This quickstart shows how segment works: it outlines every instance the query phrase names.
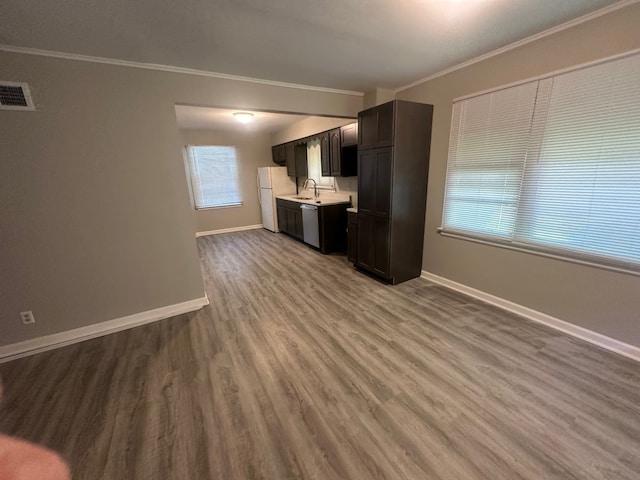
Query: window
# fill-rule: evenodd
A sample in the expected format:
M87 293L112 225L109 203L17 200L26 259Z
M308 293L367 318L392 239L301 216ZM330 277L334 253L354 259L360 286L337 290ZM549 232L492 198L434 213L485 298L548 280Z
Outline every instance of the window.
M454 102L442 232L476 238L492 242L636 271L640 271L640 120L640 55L636 54Z
M307 143L307 154L308 174L308 178L315 179L318 189L336 189L334 184L335 180L333 176L322 176L321 157L321 149L319 140L315 140Z
M192 190L196 209L235 206L242 205L238 185L238 176L235 146L186 146Z

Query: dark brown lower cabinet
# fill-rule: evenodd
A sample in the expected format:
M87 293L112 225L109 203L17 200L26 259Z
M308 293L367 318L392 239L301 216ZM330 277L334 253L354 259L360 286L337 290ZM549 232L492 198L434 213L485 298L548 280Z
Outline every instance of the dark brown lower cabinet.
M351 212L347 212L348 221L347 224L348 249L347 254L348 261L352 263L356 262L357 247L358 235L358 220L357 213Z
M334 205L319 206L319 219L320 251L323 253L327 253L343 251L347 250L347 214L346 209L351 205L347 204L338 204Z
M300 240L304 239L303 238L302 213L297 202L294 202L277 199L277 209L278 227L281 232L288 234Z
M318 205L318 217L319 239L320 243L319 250L323 253L328 253L340 251L344 251L347 247L347 219L346 210L349 206L348 202L343 204L325 205ZM299 240L304 241L304 237L301 204L297 202L281 199L277 199L277 213L279 230Z
M390 236L389 219L385 217L379 217L374 215L358 213L357 217L356 264L359 267L370 271L386 279L390 279Z

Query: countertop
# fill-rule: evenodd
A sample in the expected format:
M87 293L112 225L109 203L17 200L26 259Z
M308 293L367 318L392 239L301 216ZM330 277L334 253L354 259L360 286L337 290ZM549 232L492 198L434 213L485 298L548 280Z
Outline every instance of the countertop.
M275 198L296 202L302 204L321 205L319 206L328 205L351 204L351 200L350 195L338 194L321 194L318 199L313 198L313 193L309 194L305 192L297 195L280 195Z
M347 208L347 212L354 213L358 214L358 209L353 207L349 208Z

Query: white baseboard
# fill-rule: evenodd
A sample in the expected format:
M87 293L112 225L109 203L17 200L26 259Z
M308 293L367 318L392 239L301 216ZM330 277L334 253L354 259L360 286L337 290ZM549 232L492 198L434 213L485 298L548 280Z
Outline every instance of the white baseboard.
M130 315L75 329L31 339L8 345L0 346L0 363L2 363L80 342L124 330L150 323L177 315L197 310L210 303L205 293L204 297Z
M459 283L423 270L421 277L427 280L444 286L528 319L548 326L608 350L640 362L640 347L634 346L554 317L521 305Z
M228 233L263 228L263 224L255 224L257 225L252 225L236 227L222 229L206 231L196 232L196 238L199 237L218 234L224 233Z

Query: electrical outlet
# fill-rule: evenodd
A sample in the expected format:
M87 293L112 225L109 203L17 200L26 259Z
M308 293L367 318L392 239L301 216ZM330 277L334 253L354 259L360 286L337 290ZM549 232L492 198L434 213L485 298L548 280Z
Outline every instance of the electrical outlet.
M31 324L35 323L35 319L32 311L26 311L24 312L20 312L20 316L23 324Z

